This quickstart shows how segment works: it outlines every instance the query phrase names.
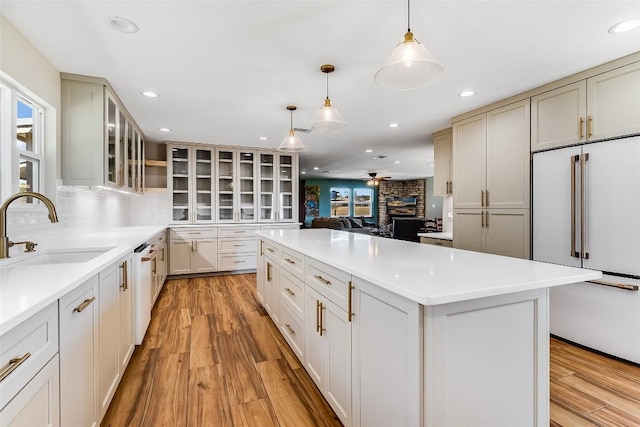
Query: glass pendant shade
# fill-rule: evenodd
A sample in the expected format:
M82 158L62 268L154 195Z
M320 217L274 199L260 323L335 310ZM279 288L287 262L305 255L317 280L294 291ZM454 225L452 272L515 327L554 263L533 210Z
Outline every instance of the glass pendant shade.
M290 152L295 153L304 151L306 148L301 139L294 135L294 129L291 129L288 136L284 138L278 148L279 151Z
M443 67L424 45L414 38L412 33L409 30L405 35L405 40L397 45L381 67L376 73L374 78L377 83L386 88L400 90L414 89L424 87L433 83L442 78L444 71Z
M335 107L330 102L329 98L326 98L324 105L315 113L312 119L311 127L314 132L326 133L337 132L343 130L347 124Z

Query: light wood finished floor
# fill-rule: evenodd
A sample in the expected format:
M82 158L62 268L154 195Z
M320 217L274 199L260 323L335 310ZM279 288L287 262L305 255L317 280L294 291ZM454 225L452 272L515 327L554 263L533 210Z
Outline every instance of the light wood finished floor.
M137 348L101 426L160 426L181 427L211 426L272 427L341 426L335 415L301 366L264 310L255 298L255 273L167 281L154 309L151 323L143 344ZM553 339L551 343L551 426L640 426L640 367L610 359Z

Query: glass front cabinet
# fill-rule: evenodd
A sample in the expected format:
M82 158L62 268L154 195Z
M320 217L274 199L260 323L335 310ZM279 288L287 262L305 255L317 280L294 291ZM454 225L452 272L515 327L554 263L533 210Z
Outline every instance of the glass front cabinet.
M211 146L175 143L167 145L168 173L168 184L171 201L170 222L174 224L217 223L292 222L297 222L298 155L284 154L276 151L256 150L247 148Z
M210 147L168 145L168 183L171 207L170 219L171 223L213 223L214 191L214 149Z
M259 152L259 177L258 182L259 188L258 209L260 222L296 222L296 206L298 177L297 164L297 156L275 152Z
M256 222L256 207L257 203L256 196L257 183L256 178L256 155L255 151L238 148L216 148L217 168L216 173L218 188L218 197L216 221L220 223L231 222Z
M62 120L62 173L63 183L67 185L77 185L106 187L133 192L142 192L142 146L144 138L141 131L105 80L98 78L62 73L61 88Z

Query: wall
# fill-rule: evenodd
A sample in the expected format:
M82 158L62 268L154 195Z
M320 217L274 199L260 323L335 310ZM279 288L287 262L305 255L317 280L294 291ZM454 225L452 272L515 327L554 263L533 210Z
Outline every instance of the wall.
M378 194L379 194L378 214L379 224L383 225L387 224L386 207L386 198L391 197L417 197L417 217L425 217L425 195L426 179L417 179L419 180L400 181L388 180L384 180L380 182Z
M320 205L319 213L321 217L327 217L331 216L330 207L330 190L332 187L353 189L354 188L373 188L373 217L372 221L377 223L378 219L377 212L378 195L375 189L377 187L368 187L365 180L348 180L326 179L308 179L301 182L301 190L300 205L303 206L305 201L304 198L304 185L316 185L320 187L319 205ZM311 217L303 219L306 225L310 225L312 219ZM304 212L304 207L302 207L302 212ZM353 202L353 198L351 198L351 203Z

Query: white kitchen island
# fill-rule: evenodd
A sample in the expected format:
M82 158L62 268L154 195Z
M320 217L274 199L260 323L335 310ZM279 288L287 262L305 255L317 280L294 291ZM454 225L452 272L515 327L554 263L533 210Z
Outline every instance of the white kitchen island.
M600 278L600 272L325 229L275 230L258 232L258 297L318 387L346 426L380 427L425 426L521 427L549 425L549 370L548 287Z

